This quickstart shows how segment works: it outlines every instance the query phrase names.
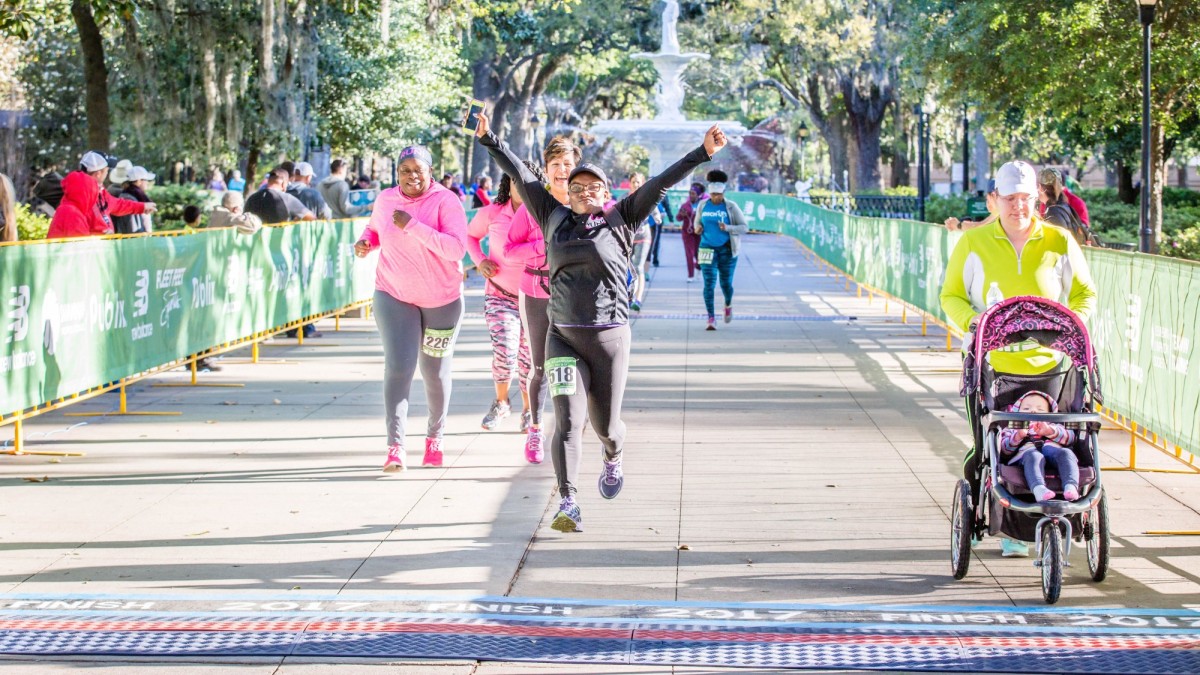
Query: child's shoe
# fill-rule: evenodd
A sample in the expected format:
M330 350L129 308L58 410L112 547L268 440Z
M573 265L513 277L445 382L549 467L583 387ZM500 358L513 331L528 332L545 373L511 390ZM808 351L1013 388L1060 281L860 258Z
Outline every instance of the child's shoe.
M1068 485L1064 487L1063 494L1064 500L1073 501L1079 499L1080 495L1077 485Z
M1044 502L1053 499L1057 494L1044 486L1037 486L1032 488L1032 492L1037 502Z

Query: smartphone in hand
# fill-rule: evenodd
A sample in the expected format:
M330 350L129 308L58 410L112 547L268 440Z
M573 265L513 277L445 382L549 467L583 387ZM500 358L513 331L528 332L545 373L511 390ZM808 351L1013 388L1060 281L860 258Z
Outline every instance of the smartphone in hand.
M484 107L484 102L474 99L469 99L465 107L464 113L461 124L462 129L467 132L474 134L478 126L477 114L483 111Z

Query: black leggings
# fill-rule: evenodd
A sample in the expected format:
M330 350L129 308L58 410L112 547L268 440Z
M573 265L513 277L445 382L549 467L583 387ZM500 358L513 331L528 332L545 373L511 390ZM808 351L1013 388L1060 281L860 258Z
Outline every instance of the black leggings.
M529 371L526 389L529 395L532 424L540 426L546 391L546 384L544 374L544 363L546 359L546 346L550 323L548 311L549 299L531 297L521 292L519 296L519 311L521 323L529 344L531 364Z
M626 429L620 418L627 377L632 333L628 325L608 328L580 328L551 326L547 343L546 371L556 418L555 431L551 446L551 453L560 495L565 497L576 493L579 469L582 458L582 433L589 419L604 448L606 458L610 460L620 457Z

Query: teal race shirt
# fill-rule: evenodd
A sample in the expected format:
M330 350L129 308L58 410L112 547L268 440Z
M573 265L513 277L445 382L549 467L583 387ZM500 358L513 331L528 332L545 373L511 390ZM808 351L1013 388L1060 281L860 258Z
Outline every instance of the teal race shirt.
M700 215L700 223L703 229L701 236L700 246L706 248L718 248L730 243L730 235L725 231L721 229L721 225L728 226L730 222L728 207L723 203L718 205L708 201Z

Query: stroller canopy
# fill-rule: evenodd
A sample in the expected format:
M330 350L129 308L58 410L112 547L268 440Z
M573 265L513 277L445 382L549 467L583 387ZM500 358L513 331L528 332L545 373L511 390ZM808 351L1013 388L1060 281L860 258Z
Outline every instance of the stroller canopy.
M980 364L987 353L1022 341L1031 340L1045 347L1065 354L1077 365L1093 370L1095 366L1095 356L1086 327L1074 312L1057 302L1037 296L1019 296L1004 300L991 307L982 314L976 329L973 351L976 364Z

